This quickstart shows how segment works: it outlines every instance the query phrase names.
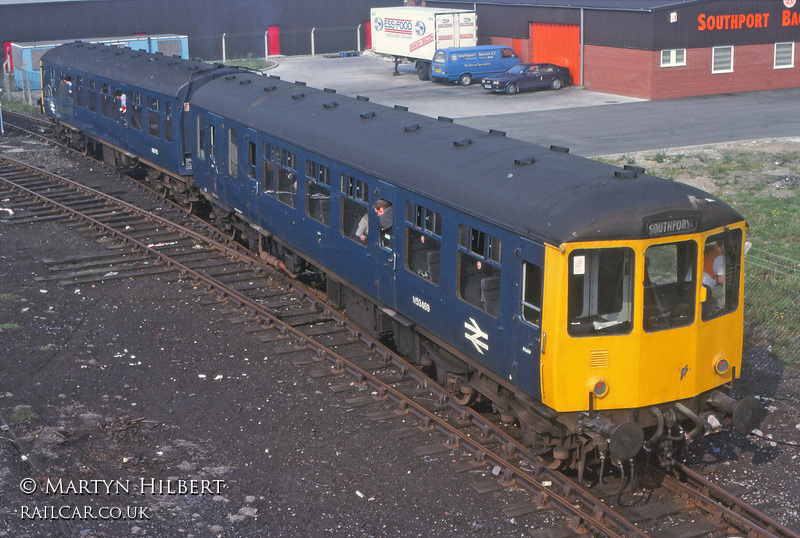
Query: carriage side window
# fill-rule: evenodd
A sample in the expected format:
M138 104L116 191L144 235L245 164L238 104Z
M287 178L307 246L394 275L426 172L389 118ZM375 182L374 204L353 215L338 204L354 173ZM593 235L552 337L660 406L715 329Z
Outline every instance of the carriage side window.
M369 202L368 187L366 183L342 173L340 190L342 197L341 231L342 235L366 247L367 241L369 210Z
M111 114L112 120L119 121L120 117L121 107L120 103L121 99L122 92L112 86L111 91L111 100L110 98Z
M87 79L87 107L90 112L97 113L97 102L96 81L93 79Z
M101 88L101 92L100 96L101 100L101 112L102 116L107 118L111 118L112 114L113 104L113 97L111 93L109 85L106 83L102 83Z
M237 132L235 128L229 128L228 133L228 166L229 174L234 177L238 176L238 145Z
M441 217L439 213L408 201L406 205L406 247L405 262L407 270L436 285L439 285L441 248Z
M499 316L501 271L501 240L480 230L460 224L458 240L458 296L466 302L481 309L495 317Z
M257 147L255 142L249 141L248 144L248 178L252 180L256 180L257 166Z
M211 162L215 161L216 157L216 148L217 144L216 127L213 125L209 125L209 155Z
M319 222L326 225L330 225L330 171L328 167L319 163L310 160L306 160L306 174L307 178L306 203L306 209L308 216Z
M197 116L197 143L196 154L200 160L205 160L205 120L203 115L199 114Z
M632 327L633 281L633 268L634 254L630 248L606 248L604 249L581 249L573 251L569 257L568 298L568 333L573 336L588 336L629 333Z
M263 192L271 196L275 195L274 181L275 169L272 152L272 146L268 143L264 142L263 147L262 170L263 174L262 189Z
M702 304L702 318L704 322L737 310L739 303L739 288L741 265L741 252L742 234L741 230L736 229L708 237L704 247L702 283L705 290L706 299Z
M171 143L173 140L173 129L172 108L172 104L166 101L164 104L164 140Z
M643 328L649 332L690 325L694 320L697 244L693 241L684 241L680 242L649 246L645 252L645 262L643 280Z
M74 92L75 100L75 105L79 107L83 107L85 106L83 82L83 76L77 75L75 78L75 94Z
M296 157L294 153L279 147L275 147L275 157L277 176L277 185L276 194L279 201L294 208L296 207L297 184L296 171Z
M130 121L131 127L140 131L142 130L142 116L141 95L137 92L130 92L130 102L131 106Z
M62 73L58 87L58 99L63 102L71 98L73 89L72 86L72 81L70 75L63 75Z
M538 328L541 327L542 311L542 291L543 281L542 268L530 262L523 262L522 271L522 287L521 316L523 321Z
M159 101L157 98L149 97L147 99L147 106L148 110L147 114L148 132L152 137L161 138L161 117L159 113Z

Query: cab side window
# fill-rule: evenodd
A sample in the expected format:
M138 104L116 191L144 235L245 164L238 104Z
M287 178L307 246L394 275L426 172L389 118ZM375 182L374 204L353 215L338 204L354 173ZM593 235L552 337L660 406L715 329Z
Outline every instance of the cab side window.
M542 268L535 264L528 262L523 262L522 271L522 287L521 316L522 320L529 324L538 328L541 327L542 313Z
M705 243L703 257L703 285L706 290L706 299L702 304L702 320L707 321L737 310L739 303L739 288L741 265L741 253L742 235L741 230L735 229L709 237Z
M459 228L458 251L458 296L465 301L495 317L499 316L502 248L501 240L483 231L460 224Z

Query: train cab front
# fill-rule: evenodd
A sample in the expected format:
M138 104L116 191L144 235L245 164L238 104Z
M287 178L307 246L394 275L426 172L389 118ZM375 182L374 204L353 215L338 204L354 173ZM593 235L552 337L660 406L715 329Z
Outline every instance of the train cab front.
M744 221L702 232L675 233L692 225L672 219L652 223L646 239L568 243L548 251L544 310L564 313L558 319L550 318L543 328L548 336L541 363L543 402L556 411L572 433L589 441L586 446L599 449L600 455L620 461L630 459L644 449L657 453L663 463L671 461L675 450L684 443L729 423L744 434L757 427L763 416L763 407L754 397L736 401L728 395L736 378L740 375L743 338L743 279Z

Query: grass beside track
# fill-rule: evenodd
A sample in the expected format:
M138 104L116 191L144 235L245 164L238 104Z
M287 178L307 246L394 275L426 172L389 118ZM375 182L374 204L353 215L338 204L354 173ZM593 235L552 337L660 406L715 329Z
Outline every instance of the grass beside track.
M695 185L723 199L743 215L748 224L747 239L753 246L745 259L745 347L758 347L766 349L787 365L791 364L800 367L800 316L797 306L800 295L800 139L781 139L728 144L692 149L661 150L605 157L599 160L620 166L630 164L644 167L649 174Z

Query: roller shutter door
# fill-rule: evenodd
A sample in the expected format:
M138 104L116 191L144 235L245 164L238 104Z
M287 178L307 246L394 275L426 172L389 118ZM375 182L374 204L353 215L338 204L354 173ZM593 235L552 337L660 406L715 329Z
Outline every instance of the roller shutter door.
M580 29L578 25L539 23L534 22L529 25L532 53L532 62L546 62L568 67L576 85L580 84Z

